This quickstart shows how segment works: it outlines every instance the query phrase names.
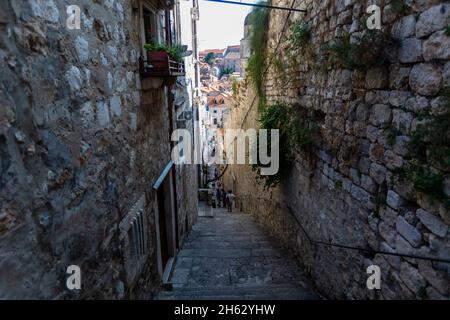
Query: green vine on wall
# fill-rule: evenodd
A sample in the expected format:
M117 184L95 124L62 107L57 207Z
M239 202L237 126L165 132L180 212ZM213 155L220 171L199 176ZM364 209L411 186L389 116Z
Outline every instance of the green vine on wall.
M353 70L367 70L376 66L382 66L388 62L388 54L389 49L399 44L395 40L381 31L377 30L366 30L362 36L358 39L351 39L351 36L348 32L344 37L335 39L322 47L321 50L326 60L333 65L339 65L345 68Z
M248 61L247 72L260 98L260 104L264 104L265 98L265 94L263 86L263 80L266 62L266 54L267 32L269 20L269 12L267 8L258 7L254 7L249 17L250 21L250 43L251 55ZM271 4L265 1L260 4Z
M260 174L261 164L251 166L258 174L258 178L264 182L267 189L276 186L284 180L289 174L295 161L295 156L298 151L302 149L306 150L312 147L318 130L314 116L307 109L296 106L291 106L281 103L277 103L265 107L260 116L260 128L269 130L278 128L280 136L279 154L280 160L279 172L276 175L264 176ZM270 150L270 134L269 137L269 143L268 150Z
M450 200L443 190L443 184L450 171L450 90L446 89L442 93L443 102L440 110L433 112L429 110L422 115L423 124L419 124L414 132L408 145L408 154L406 158L408 164L402 168L398 169L395 173L396 180L402 181L407 180L411 182L416 190L425 194L429 195L432 200L443 202L446 207L450 207Z
M294 49L302 49L309 45L311 37L311 27L310 23L300 21L296 21L291 27L291 32L290 41Z

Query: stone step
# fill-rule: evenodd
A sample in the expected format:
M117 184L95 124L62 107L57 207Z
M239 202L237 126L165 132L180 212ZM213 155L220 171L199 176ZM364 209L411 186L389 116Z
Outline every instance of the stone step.
M187 242L183 247L183 249L240 249L238 248L245 249L272 248L274 247L270 241L252 241L254 242L248 241L244 242L234 241L225 241L221 242L215 241L209 241L199 242Z
M190 249L186 248L181 251L178 256L181 257L190 257L194 258L196 257L219 258L227 258L231 259L235 258L256 257L268 257L279 256L279 251L275 249L268 248L252 249L219 249L221 248L213 249Z
M220 299L229 300L240 300L244 299L249 300L294 300L315 299L317 298L310 290L302 289L297 286L293 286L288 284L284 284L280 285L253 286L239 287L234 286L230 287L186 288L177 288L170 292L166 291L159 294L158 299L193 300L201 299L204 300L216 300Z

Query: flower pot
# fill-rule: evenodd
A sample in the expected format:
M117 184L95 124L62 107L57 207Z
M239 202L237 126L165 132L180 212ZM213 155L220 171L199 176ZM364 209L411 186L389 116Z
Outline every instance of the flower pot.
M147 54L147 63L152 67L150 67L152 71L165 72L167 72L169 68L169 57L166 51L148 51Z

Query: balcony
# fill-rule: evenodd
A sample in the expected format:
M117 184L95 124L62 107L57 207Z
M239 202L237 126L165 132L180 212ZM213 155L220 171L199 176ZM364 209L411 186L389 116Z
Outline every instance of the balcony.
M182 76L185 76L185 68L184 61L178 62L170 58L166 52L160 51L162 52L148 52L147 56L147 60L145 60L141 57L139 60L140 73L142 78L174 78Z

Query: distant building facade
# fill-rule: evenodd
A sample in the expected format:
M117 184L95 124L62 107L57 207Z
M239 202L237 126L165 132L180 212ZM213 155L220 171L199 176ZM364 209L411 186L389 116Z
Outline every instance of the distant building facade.
M236 45L234 46L228 46L224 53L224 55L222 65L222 70L228 69L232 69L232 73L237 72L241 73L241 62L240 45Z
M251 13L247 15L247 16L244 23L244 37L241 41L240 50L240 70L241 78L245 78L246 74L246 68L251 54L250 45L250 39L251 17Z

